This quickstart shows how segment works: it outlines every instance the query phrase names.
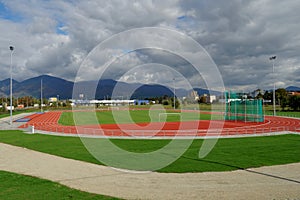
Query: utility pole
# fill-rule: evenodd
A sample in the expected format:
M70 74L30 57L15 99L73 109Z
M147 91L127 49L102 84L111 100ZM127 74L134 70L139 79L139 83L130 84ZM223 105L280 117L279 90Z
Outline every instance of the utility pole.
M174 111L176 109L175 104L176 103L175 98L176 97L175 94L175 78L173 78L174 86L173 91L174 89L173 94L174 92L174 98L173 102L174 106Z
M276 98L275 94L276 96L275 91L276 86L275 83L275 71L274 62L276 58L276 56L273 56L269 58L272 62L273 70L274 81L273 94L273 116L276 116Z
M10 57L10 125L12 125L12 56L14 48L15 47L11 46L9 48L11 52Z
M43 105L43 80L41 77L41 112L43 112L43 107L42 109Z

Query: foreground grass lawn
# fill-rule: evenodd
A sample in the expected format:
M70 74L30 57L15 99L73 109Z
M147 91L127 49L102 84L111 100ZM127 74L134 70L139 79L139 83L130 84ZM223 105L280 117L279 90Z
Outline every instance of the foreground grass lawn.
M180 158L168 166L158 171L161 172L176 172L180 173L187 172L226 171L255 167L275 165L300 162L300 135L291 135L243 138L219 139L213 150L203 159L198 158L199 150L203 141L200 139L194 140L192 144ZM20 131L0 131L0 142L28 148L34 150L64 157L93 163L100 164L86 149L79 138L75 137L64 137L36 134L32 135L24 133ZM113 139L112 141L121 148L134 152L150 152L160 148L170 142L170 140L129 140Z
M212 116L211 114L201 113L201 114L194 112L181 112L167 111L168 115L166 115L166 112L162 110L154 110L149 112L149 110L130 110L129 112L124 110L118 110L114 111L100 111L93 113L94 112L76 112L75 114L73 112L63 112L59 120L59 124L69 126L75 125L73 117L75 116L75 119L81 119L76 121L78 125L95 124L95 123L104 124L137 123L150 122L154 122L165 121L169 122L178 121L204 120L210 120ZM213 119L223 119L223 115L213 115ZM95 113L96 113L96 120L95 117Z
M105 200L118 199L114 198L96 194L92 194L69 188L63 185L57 183L42 179L37 178L4 171L0 171L0 199L4 200L27 199L33 200L44 199L50 200L65 199L74 199L91 200L98 199Z

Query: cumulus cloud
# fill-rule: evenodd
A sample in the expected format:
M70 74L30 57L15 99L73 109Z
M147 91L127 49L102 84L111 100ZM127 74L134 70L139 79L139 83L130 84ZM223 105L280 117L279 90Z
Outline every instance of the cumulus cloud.
M121 32L135 28L150 27L162 27L176 30L192 38L204 47L218 67L227 88L234 88L244 90L250 90L258 88L271 88L274 81L281 87L292 85L299 86L300 68L299 60L300 44L299 15L300 4L296 1L263 0L251 1L242 0L222 1L171 0L167 1L84 1L72 0L68 1L16 0L1 0L0 5L0 64L3 71L0 75L1 80L9 77L10 54L9 45L16 46L13 53L14 79L21 80L43 74L47 74L75 81L79 67L92 50L100 43ZM193 67L180 56L162 50L152 49L143 49L128 53L113 63L111 68L105 73L105 77L126 81L149 82L160 82L165 80L167 85L173 83L162 77L170 77L172 73L168 70L158 70L158 66L145 68L147 63L156 63L171 67L181 74L195 86L201 87L205 77L197 76ZM98 71L108 58L94 54L90 61L91 67L81 79L95 78ZM129 38L123 39L133 42L137 46L157 41L161 43L168 42L164 40L159 40L159 35L152 34L141 35L133 40ZM193 55L193 49L186 52L184 48L193 46L180 39L169 44L173 49L181 49L183 54ZM107 56L112 50L117 54L121 54L129 50L126 45L119 49L107 48ZM268 58L272 55L277 55L275 62L275 76L272 72L272 64ZM135 66L145 66L135 68L138 72L129 74L125 73ZM172 76L178 76L174 72Z

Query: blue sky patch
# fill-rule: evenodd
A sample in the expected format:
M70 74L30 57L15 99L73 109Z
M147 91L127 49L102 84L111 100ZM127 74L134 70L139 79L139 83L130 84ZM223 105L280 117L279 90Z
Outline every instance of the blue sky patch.
M194 27L195 23L194 24L194 19L191 17L185 15L177 17L176 28L185 29L189 27Z
M64 26L65 28L65 24L63 22L59 21L58 22L56 28L56 33L62 35L68 35L68 33L64 30L63 29Z
M22 21L23 17L19 14L15 12L14 12L8 8L1 2L0 3L0 18L8 20L15 22L19 22Z
M186 16L184 15L176 18L179 20L182 20L186 18Z

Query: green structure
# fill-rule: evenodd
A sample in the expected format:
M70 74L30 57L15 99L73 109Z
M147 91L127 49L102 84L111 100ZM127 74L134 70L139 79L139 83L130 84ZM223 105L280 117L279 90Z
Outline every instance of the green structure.
M261 99L247 99L247 97L241 93L232 92L230 91L226 91L225 94L225 100L226 104L225 111L225 120L243 121L246 122L263 122L264 120L263 105L263 100Z

